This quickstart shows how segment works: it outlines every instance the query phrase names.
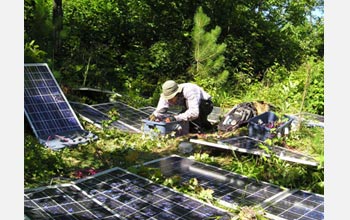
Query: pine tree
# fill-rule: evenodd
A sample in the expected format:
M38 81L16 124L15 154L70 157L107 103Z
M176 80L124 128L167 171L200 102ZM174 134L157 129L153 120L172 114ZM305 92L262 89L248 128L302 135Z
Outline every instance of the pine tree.
M208 89L213 89L221 86L225 83L228 76L228 71L223 69L225 57L224 58L223 54L226 48L226 44L216 44L217 40L221 32L221 28L217 26L209 32L205 32L205 27L210 23L210 19L203 11L202 7L199 7L194 17L194 26L191 34L194 52L194 63L189 70L195 79L196 83Z

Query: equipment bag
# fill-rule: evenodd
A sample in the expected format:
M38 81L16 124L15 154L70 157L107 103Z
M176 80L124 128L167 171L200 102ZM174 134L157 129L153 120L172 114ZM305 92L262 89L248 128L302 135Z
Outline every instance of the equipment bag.
M232 108L219 123L218 126L218 130L226 132L231 131L235 131L236 129L245 125L248 123L249 119L258 115L258 113L253 102L246 102L237 105Z

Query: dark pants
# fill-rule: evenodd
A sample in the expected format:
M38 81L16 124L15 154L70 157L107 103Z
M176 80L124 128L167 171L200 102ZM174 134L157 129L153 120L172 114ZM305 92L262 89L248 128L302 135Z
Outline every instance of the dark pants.
M212 124L208 121L208 115L212 112L213 108L213 104L211 100L210 99L208 100L201 100L199 107L199 117L196 119L190 122L190 130L192 133L195 132L202 132L206 130L210 130L212 128Z

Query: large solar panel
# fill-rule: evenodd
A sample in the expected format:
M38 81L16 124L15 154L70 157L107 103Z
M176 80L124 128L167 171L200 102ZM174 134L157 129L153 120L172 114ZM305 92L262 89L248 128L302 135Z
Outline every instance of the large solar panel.
M214 198L218 200L221 205L231 208L247 205L252 206L259 206L265 209L268 218L275 219L300 219L319 220L323 219L323 213L324 199L323 195L316 194L299 190L290 190L268 183L256 180L206 164L175 155L148 162L144 164L146 167L159 168L164 176L169 177L176 175L181 177L182 184L192 178L196 178L201 186L207 189L212 189Z
M102 125L104 121L111 121L112 119L106 114L98 110L93 107L83 103L74 102L70 102L71 105L74 109L82 118L90 123L94 124L96 127L101 128L104 126ZM117 120L110 123L109 127L113 127L124 131L131 132L135 132L135 130L130 126L118 120Z
M84 143L97 138L97 136L88 131L84 130L71 107L46 63L40 63L38 64L24 64L24 112L36 136L42 144L53 149L58 149L67 146L75 145L80 143Z
M234 215L224 210L190 197L166 187L152 182L144 178L129 172L123 169L117 167L77 181L70 184L43 187L35 189L25 190L24 200L25 212L25 218L30 219L133 219L165 220L178 219L216 219L229 220Z
M119 121L123 122L129 125L134 128L134 130L138 132L142 132L142 119L146 119L150 115L145 112L130 106L124 103L116 101L117 102L111 102L92 105L92 107L93 107L106 114L113 109L116 109L119 114L120 114L120 118Z
M246 136L240 136L238 137L230 138L217 141L217 143L196 139L190 139L190 142L203 145L222 149L238 151L239 152L269 157L273 154L282 160L308 165L314 166L318 166L318 162L313 158L307 155L285 148L278 146L269 146L262 141ZM259 146L262 145L271 152L268 152L264 149Z

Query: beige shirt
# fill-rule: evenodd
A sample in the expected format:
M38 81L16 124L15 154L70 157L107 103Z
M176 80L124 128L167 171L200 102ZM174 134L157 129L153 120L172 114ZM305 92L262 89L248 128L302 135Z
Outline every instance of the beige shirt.
M174 105L180 106L187 110L184 111L184 112L174 116L177 121L191 121L197 119L199 116L199 105L201 100L207 100L211 98L211 96L200 87L198 85L191 83L182 83L184 84L179 84L183 86L183 91L182 89L183 98L181 95L177 100L177 101ZM161 96L158 102L157 108L156 109L153 113L156 117L160 117L164 116L164 115L172 105L165 99Z

